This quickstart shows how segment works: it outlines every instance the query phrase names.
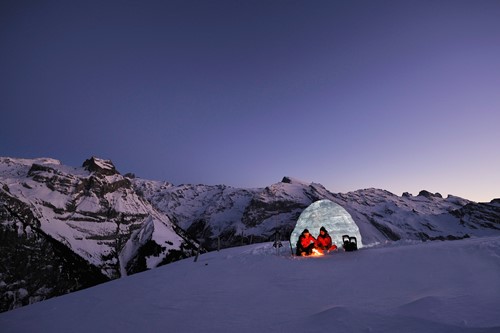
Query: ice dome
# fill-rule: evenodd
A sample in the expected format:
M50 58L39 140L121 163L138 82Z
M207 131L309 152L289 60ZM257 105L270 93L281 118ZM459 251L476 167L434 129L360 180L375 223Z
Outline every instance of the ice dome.
M317 237L322 226L326 228L332 239L333 244L334 244L341 248L342 244L342 235L356 236L358 248L362 248L361 236L358 227L348 212L341 206L327 199L314 202L303 211L299 217L295 227L291 235L290 242L295 254L296 244L300 235L304 229L308 229L312 236Z

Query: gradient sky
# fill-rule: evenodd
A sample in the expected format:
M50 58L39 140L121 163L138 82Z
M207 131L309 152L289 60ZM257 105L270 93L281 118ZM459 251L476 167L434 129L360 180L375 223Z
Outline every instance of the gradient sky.
M79 166L92 155L112 160L121 173L132 172L142 178L180 183L223 184L239 187L263 187L279 181L285 175L321 184L334 193L373 187L382 188L399 195L406 191L416 195L421 189L460 196L475 201L489 201L500 194L500 1L475 0L425 1L237 1L42 1L4 0L0 2L0 156L31 158L52 156L67 165Z

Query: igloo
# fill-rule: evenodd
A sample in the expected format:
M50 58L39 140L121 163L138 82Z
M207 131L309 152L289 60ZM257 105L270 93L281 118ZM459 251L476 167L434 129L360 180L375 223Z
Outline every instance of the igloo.
M359 229L349 213L341 206L329 200L324 199L314 202L303 211L299 217L290 238L290 243L294 254L295 252L298 239L304 229L308 229L312 236L316 238L319 234L320 229L323 225L330 234L332 241L338 248L342 248L343 241L341 236L347 235L356 237L358 249L362 247L361 236Z

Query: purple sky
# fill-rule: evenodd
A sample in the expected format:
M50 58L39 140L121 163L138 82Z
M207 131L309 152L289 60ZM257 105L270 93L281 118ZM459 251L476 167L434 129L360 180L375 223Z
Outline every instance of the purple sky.
M0 156L21 157L52 157L75 167L93 155L112 160L122 173L131 172L143 178L182 183L223 184L239 187L261 187L280 181L284 175L322 184L335 193L371 187L386 189L400 196L404 190L416 195L421 189L464 197L476 201L488 201L500 195L500 1L236 1L4 1L0 1Z

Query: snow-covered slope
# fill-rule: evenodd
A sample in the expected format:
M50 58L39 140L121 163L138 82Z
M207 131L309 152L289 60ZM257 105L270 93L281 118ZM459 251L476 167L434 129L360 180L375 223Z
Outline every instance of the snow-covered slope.
M387 333L414 332L500 332L500 283L500 236L453 241L417 242L405 245L365 248L356 252L338 252L328 256L311 258L292 257L283 248L278 256L270 243L257 244L203 254L196 263L188 258L153 270L110 282L82 291L0 314L1 333L28 332L174 332L381 332Z

